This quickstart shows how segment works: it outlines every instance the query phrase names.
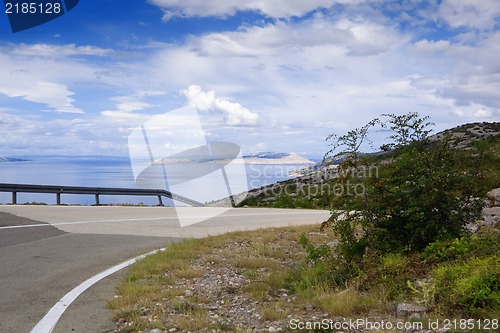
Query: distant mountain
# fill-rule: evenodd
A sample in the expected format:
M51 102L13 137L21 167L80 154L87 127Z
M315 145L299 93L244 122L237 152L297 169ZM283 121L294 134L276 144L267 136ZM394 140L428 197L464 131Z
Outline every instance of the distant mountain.
M252 155L246 155L242 157L245 158L259 158L274 159L278 159L287 157L295 153L287 153L269 152L262 152Z
M29 160L18 158L2 157L0 157L0 162L22 162L27 161Z
M128 161L130 157L122 156L118 156L96 155L20 155L15 158L26 161L42 161L40 160L47 161L53 161L51 160L57 161L61 160L66 161L94 161L92 160L99 161Z
M241 158L237 158L233 161L232 159L214 159L214 163L224 163L226 164L231 162L235 163L275 165L308 165L316 163L306 158L295 153L262 152L252 155L246 155ZM164 158L162 159L155 160L156 163L200 163L211 162L212 160L203 158L198 159L186 158Z
M289 153L267 152L263 152L256 154L243 156L243 162L247 164L264 164L287 165L292 165L290 164L298 165L302 164L307 165L315 163L307 158L306 158L295 153Z

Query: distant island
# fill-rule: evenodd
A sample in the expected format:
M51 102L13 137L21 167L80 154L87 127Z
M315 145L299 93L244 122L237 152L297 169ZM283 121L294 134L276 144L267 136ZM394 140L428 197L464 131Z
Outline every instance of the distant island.
M281 165L285 165L314 164L316 163L306 158L295 153L285 153L267 152L264 152L253 155L247 155L242 157L242 162L248 164L264 164L268 165L270 164Z
M246 155L240 158L237 158L233 160L227 159L221 159L209 160L205 157L195 158L186 157L164 158L153 161L158 164L163 163L170 163L174 164L179 163L202 163L211 162L227 164L231 162L241 164L249 164L272 165L311 165L316 163L308 159L295 153L264 152L263 152L252 155Z
M0 162L24 162L29 160L18 158L2 157L0 157Z

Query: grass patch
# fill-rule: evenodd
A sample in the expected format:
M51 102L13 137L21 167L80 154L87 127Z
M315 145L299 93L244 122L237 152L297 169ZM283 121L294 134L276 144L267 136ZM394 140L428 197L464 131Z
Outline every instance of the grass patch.
M281 320L287 318L290 312L290 309L285 303L281 302L276 302L272 304L262 307L261 308L261 316L262 320L267 321L274 321Z
M444 313L452 315L459 311L465 315L480 318L497 318L500 314L500 254L486 258L480 259L474 258L467 262L441 265L434 269L433 273L434 283L436 287L436 303Z
M205 330L245 332L271 325L285 328L290 318L322 318L326 314L331 317L357 318L377 315L388 317L395 315L394 303L411 302L427 306L431 311L428 316L446 316L454 318L498 318L500 303L499 244L498 233L481 233L476 236L449 241L434 242L420 253L410 255L398 254L372 255L355 264L345 262L332 251L327 251L316 260L311 260L310 253L322 244L332 240L332 235L319 231L319 226L304 226L231 233L198 240L190 240L171 245L165 252L156 254L139 262L130 269L123 283L117 287L116 297L108 302L115 319L124 318L126 322L118 327L123 332L137 332L155 328L195 332ZM243 311L252 321L242 322L242 317L230 317L238 311Z
M378 308L379 304L379 300L375 294L364 294L355 289L347 289L340 291L331 290L326 290L320 290L315 293L315 304L325 312L332 316L340 316L344 317L364 315Z

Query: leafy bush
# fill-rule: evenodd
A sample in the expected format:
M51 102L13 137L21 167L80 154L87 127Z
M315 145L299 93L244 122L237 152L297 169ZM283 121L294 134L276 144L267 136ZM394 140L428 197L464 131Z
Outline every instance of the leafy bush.
M422 258L430 262L440 263L455 260L459 258L463 258L470 250L470 237L463 237L461 238L456 238L452 240L441 241L437 241L428 245L421 254Z
M437 241L428 245L421 253L420 255L423 260L431 264L436 263L441 263L459 260L463 261L472 259L473 258L484 258L492 256L496 254L500 251L500 233L496 232L491 233L486 233L441 241Z
M442 265L436 268L433 273L436 289L436 300L442 311L453 314L453 311L459 311L463 314L478 317L488 317L492 315L498 315L500 307L500 276L498 273L500 270L500 256L497 255L481 259L473 259L468 262L455 264L448 264Z
M411 113L402 116L392 115L383 115L387 120L374 119L362 128L354 130L343 136L332 135L326 140L333 140L333 148L326 155L345 156L345 161L339 165L339 183L346 187L359 184L364 190L362 194L346 190L341 195L333 197L333 207L345 213L332 212L332 216L326 225L330 225L340 238L339 249L348 260L360 259L369 250L381 252L416 252L425 248L428 244L442 239L457 238L464 234L464 226L475 221L479 216L483 202L474 198L479 194L475 186L479 177L482 151L478 150L458 151L451 148L449 140L431 141L426 136L431 132L426 128L431 125L426 116L422 118L416 113ZM389 137L392 141L384 145L384 149L389 151L384 157L384 162L375 160L378 175L366 177L365 171L373 167L374 159L360 155L359 150L365 140L368 140L368 129L378 125L394 133Z
M302 234L299 241L302 247L306 250L307 254L307 258L309 261L314 263L324 258L330 257L332 250L329 246L323 244L319 246L315 246L315 245L311 243L305 234Z

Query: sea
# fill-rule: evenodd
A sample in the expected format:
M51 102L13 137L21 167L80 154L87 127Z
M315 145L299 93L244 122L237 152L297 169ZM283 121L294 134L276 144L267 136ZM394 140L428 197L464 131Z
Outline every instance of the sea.
M6 161L0 162L0 183L69 186L106 187L117 188L143 188L136 183L129 158L125 157L91 156L23 156L21 161ZM303 165L248 164L239 172L247 175L240 175L246 177L249 190L292 178L289 173L305 166ZM117 196L101 195L100 200L101 204L157 205L159 200L155 197ZM17 193L17 204L30 203L43 203L51 205L56 204L56 194ZM95 205L95 199L93 195L68 194L61 194L61 204ZM8 192L0 192L0 204L9 204L12 200L12 194ZM211 190L201 188L197 190Z

